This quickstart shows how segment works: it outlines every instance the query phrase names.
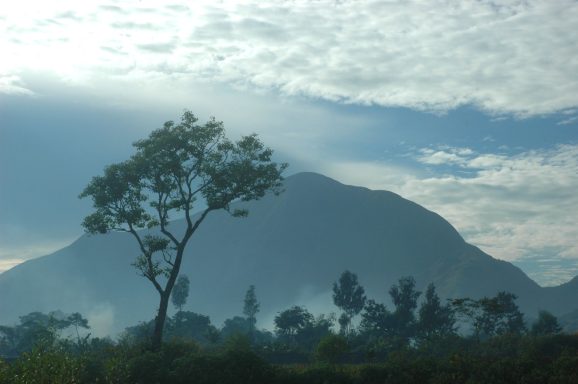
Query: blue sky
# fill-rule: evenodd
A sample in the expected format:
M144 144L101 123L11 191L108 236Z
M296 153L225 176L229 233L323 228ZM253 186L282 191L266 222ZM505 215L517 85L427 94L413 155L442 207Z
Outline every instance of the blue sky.
M235 1L42 1L23 0L0 5L0 182L0 270L59 249L83 234L79 224L90 209L89 203L76 199L81 189L106 165L130 157L131 143L190 109L202 119L213 116L222 121L232 137L255 132L275 150L279 160L290 162L289 174L305 170L320 172L346 183L393 191L443 215L470 241L495 257L516 263L541 284L563 283L578 273L578 114L578 2L567 0L545 1Z

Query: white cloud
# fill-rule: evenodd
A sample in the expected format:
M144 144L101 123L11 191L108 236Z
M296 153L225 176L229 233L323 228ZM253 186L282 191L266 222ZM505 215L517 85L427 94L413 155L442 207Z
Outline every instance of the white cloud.
M563 145L547 150L521 152L512 156L470 153L461 157L461 166L471 169L473 173L465 177L450 175L425 176L416 174L407 168L399 168L377 163L336 163L326 166L324 170L330 175L344 182L379 189L391 190L440 214L459 230L466 240L480 247L494 257L511 261L541 255L550 257L578 259L578 229L576 222L578 209L578 145ZM416 159L423 161L424 152L434 157L439 151L425 149L416 154ZM446 157L446 163L455 163L454 157Z
M104 75L124 81L141 81L153 78L181 78L232 83L244 87L278 90L283 93L353 103L408 107L427 110L443 111L466 104L473 104L492 113L524 116L566 111L578 107L578 55L575 22L578 18L578 3L572 0L432 1L301 1L175 2L169 5L161 1L102 2L98 3L55 1L48 6L39 1L23 0L0 5L0 13L4 18L0 32L0 48L3 53L3 67L16 76L22 69L49 70L70 81L87 82Z
M26 88L19 76L7 74L0 73L0 93L9 94L15 94L32 95L35 93L30 90Z

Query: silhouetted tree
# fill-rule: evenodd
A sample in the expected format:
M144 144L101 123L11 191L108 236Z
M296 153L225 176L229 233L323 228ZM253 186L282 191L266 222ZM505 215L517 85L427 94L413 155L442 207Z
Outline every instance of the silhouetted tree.
M74 326L76 332L78 344L80 345L81 344L81 340L78 328L90 329L90 326L88 324L88 320L83 317L80 313L76 312L68 316L66 320L69 322L70 326ZM87 339L89 335L86 336L85 340Z
M482 315L478 320L479 324L477 328L487 335L518 334L525 331L525 326L523 316L515 302L517 296L511 293L501 291L493 298L485 298L478 300L482 310Z
M247 335L250 333L250 323L247 318L239 316L235 316L232 318L226 319L221 330L221 334L223 338L227 338L231 336L236 334Z
M185 249L191 237L210 212L223 209L237 217L247 215L247 210L231 209L232 201L247 201L261 198L269 191L279 192L282 180L281 174L287 165L272 162L272 150L264 146L256 135L242 137L238 142L232 142L225 138L223 123L212 119L202 125L197 124L198 119L189 111L184 111L180 123L166 122L163 128L153 131L148 138L134 143L136 153L127 161L106 167L103 176L94 177L79 197L91 197L96 211L84 219L83 226L88 233L105 233L109 231L122 231L130 233L138 244L141 253L133 264L153 285L159 294L160 300L152 340L152 349L160 348L170 295L179 274ZM171 232L169 222L171 215L176 212L184 216L185 229ZM158 232L139 232L139 229L158 227ZM195 215L194 206L198 202L203 209Z
M209 317L207 316L188 311L178 311L172 318L167 327L166 335L168 339L176 338L180 339L191 340L204 344L210 342L212 343L214 338L213 336L218 330L212 325Z
M296 340L295 336L302 330L307 327L313 322L314 318L305 308L298 306L293 306L291 308L281 312L274 318L274 323L276 328L276 332L279 337L289 339L292 341Z
M352 318L361 312L365 304L366 298L364 289L358 282L357 275L349 271L344 271L340 277L338 282L334 283L333 288L333 300L335 305L343 311L343 312L339 319L342 334L348 334L350 330L350 326Z
M322 339L328 335L332 334L331 329L334 323L335 319L333 314L326 316L322 314L316 317L312 317L311 321L306 321L304 326L298 330L295 336L295 340L299 346L306 350L310 351L314 349Z
M415 290L415 281L413 277L409 276L400 278L397 285L394 285L390 288L389 293L395 306L395 310L393 313L393 320L395 333L403 340L408 340L414 335L415 331L416 321L414 312L417 307L417 301L422 292L420 292Z
M368 300L364 308L360 325L361 332L373 339L376 339L392 335L394 324L394 320L393 315L384 304L378 303L373 300Z
M81 316L78 312L67 316L62 311L54 311L47 314L40 312L32 312L26 315L20 317L19 324L11 327L7 326L0 326L0 354L14 355L31 350L35 345L40 344L47 346L51 346L55 344L61 336L62 331L72 326L75 327L78 339L80 344L81 339L78 331L78 327L89 329L88 321Z
M245 297L244 302L243 313L246 317L249 324L249 333L251 334L254 332L256 324L256 315L260 309L260 305L257 299L254 285L251 285L247 291Z
M188 277L185 275L180 275L177 280L174 286L171 294L171 298L173 305L177 308L179 312L182 311L182 308L186 303L189 293L190 282Z
M562 331L562 327L559 325L557 317L547 311L541 310L538 318L533 324L531 328L531 333L535 335L546 335L557 334Z
M429 284L425 294L425 299L422 303L419 310L419 319L417 325L417 332L421 338L430 338L433 336L441 336L455 333L455 318L453 308L449 305L441 305L440 299L435 291L435 287L433 284Z
M497 335L510 334L521 334L526 330L523 316L515 302L517 296L511 293L501 291L496 296L491 298L485 297L478 300L473 300L469 298L451 299L451 304L458 314L463 318L471 321L475 336L482 339Z

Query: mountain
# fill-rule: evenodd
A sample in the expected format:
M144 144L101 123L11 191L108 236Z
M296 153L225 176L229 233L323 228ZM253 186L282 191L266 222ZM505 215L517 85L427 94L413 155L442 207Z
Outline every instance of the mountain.
M442 297L479 297L503 290L518 294L520 307L531 315L544 308L560 315L578 308L578 279L554 288L542 288L512 264L495 259L465 241L449 223L438 215L393 193L345 185L316 173L302 173L286 178L284 192L278 196L267 196L259 201L241 204L251 212L246 219L233 218L225 212L216 212L208 216L189 244L182 270L191 280L191 290L186 309L209 315L218 326L225 318L241 314L243 297L249 285L254 284L261 305L260 326L270 326L275 313L295 304L305 305L312 311L326 312L336 311L331 298L332 285L346 268L356 273L369 298L388 302L388 288L402 276L413 275L421 289L433 281ZM69 246L50 255L26 262L0 275L0 324L11 324L21 315L35 310L46 311L60 309L66 312L79 311L89 318L97 333L116 332L128 325L153 318L158 302L156 290L130 266L138 252L134 239L125 233L112 233L107 235L83 236ZM182 227L182 221L174 221L171 226Z

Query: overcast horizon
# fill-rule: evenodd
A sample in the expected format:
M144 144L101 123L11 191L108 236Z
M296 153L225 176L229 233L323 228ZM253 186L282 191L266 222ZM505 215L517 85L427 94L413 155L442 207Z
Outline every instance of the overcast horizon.
M233 137L256 132L275 152L276 159L290 164L286 176L303 171L319 172L343 183L393 191L445 217L466 240L496 258L513 262L541 285L561 284L578 274L578 63L578 2L570 0L545 1L252 1L96 1L89 4L62 0L47 2L24 0L0 5L0 165L0 273L20 262L56 251L82 235L81 220L91 211L90 203L76 198L91 177L100 174L106 165L126 159L132 154L131 144L169 120L178 120L183 110L188 108L203 121L212 116L223 121L228 134Z

